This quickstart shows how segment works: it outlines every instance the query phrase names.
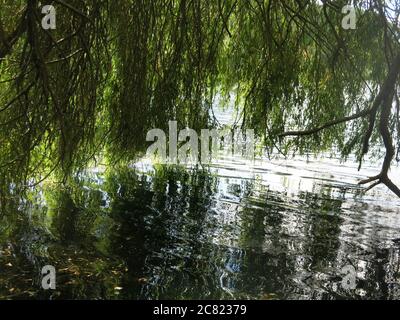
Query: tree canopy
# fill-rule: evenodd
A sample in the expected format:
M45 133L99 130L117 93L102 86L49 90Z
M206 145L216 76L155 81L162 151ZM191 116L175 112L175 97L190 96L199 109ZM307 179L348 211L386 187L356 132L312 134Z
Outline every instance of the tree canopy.
M101 157L114 161L135 157L146 149L146 132L153 128L167 128L169 120L177 120L179 125L197 129L217 126L212 110L216 102L225 105L233 103L239 116L237 126L252 128L268 150L277 150L283 154L334 151L345 157L355 154L361 165L371 146L384 146L385 155L380 173L360 183L371 183L368 189L382 182L399 197L400 190L388 177L391 161L400 159L399 82L400 62L399 29L400 1L369 0L353 1L357 19L355 29L343 29L341 22L344 16L342 9L348 1L286 0L150 0L94 0L48 1L56 10L56 29L44 29L41 25L43 4L36 0L0 0L0 178L4 185L21 182L25 185L36 184L54 172L65 176Z

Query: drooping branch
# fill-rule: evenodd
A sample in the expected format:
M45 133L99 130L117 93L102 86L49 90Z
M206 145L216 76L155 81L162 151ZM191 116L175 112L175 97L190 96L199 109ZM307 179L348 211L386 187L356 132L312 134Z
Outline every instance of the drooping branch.
M363 140L362 156L368 152L369 146L369 141L371 137L379 108L381 107L381 111L379 125L379 132L382 138L386 150L386 154L382 166L381 172L377 175L361 181L358 183L361 184L374 183L367 188L367 191L380 184L380 183L384 184L393 192L400 197L400 189L392 182L388 176L388 172L390 167L391 162L395 154L395 149L393 145L392 138L389 128L389 121L396 83L400 72L400 53L394 58L390 67L388 75L377 96L376 96L372 105L369 109L364 110L350 116L331 121L323 125L309 130L297 131L289 131L281 134L280 136L302 136L314 134L332 126L366 116L368 115L369 124Z
M386 150L386 154L383 162L381 171L378 175L359 182L359 184L366 184L375 181L371 186L366 189L369 190L381 183L385 185L400 198L400 190L391 180L388 176L388 172L390 167L391 162L395 154L395 150L393 144L392 138L389 129L389 119L392 105L393 97L393 93L385 98L382 109L381 114L379 126L379 131L383 140Z
M295 136L302 136L311 135L319 132L323 130L338 124L346 122L363 117L369 114L371 110L367 109L366 109L359 112L349 116L334 120L333 120L313 129L296 131L288 131L278 135L280 136L278 137Z
M400 71L400 54L395 57L395 58L390 69L388 76L382 86L380 91L377 96L376 96L372 105L369 109L366 109L352 115L348 116L338 119L330 121L318 127L313 128L308 130L290 131L285 132L280 134L279 137L294 136L302 136L311 135L333 126L369 115L369 123L374 122L376 117L376 113L384 98L390 94L393 90L395 85L396 80ZM364 142L363 153L365 149L368 153L368 147L369 139L372 133L373 125L371 130L371 128L368 129Z
M26 163L32 173L43 163L58 164L64 169L84 166L100 150L99 145L106 145L108 154L120 159L125 152L129 157L145 146L143 136L147 129L163 126L171 118L196 129L208 124L208 109L220 94L237 91L237 110L243 110L243 123L251 124L255 130L273 135L286 123L279 106L282 101L289 102L287 110L291 111L297 102L321 93L322 101L330 101L330 105L335 105L345 90L352 97L362 94L362 88L382 83L381 90L371 103L354 111L346 110L335 116L335 110L326 108L331 117L328 122L318 121L315 128L307 126L307 130L285 132L279 136L305 136L319 133L325 129L357 119L366 125L362 150L367 153L370 140L377 129L383 100L392 90L398 74L398 67L391 67L386 82L380 76L382 33L371 34L366 22L374 22L377 18L373 12L366 11L354 32L342 33L335 23L342 7L331 1L323 1L324 5L311 1L273 2L232 0L205 5L201 0L178 0L166 5L163 0L145 1L78 1L52 0L57 6L57 30L41 30L40 25L40 8L37 0L26 0L31 5L26 9L19 25L14 19L12 28L0 29L0 55L5 54L5 71L0 80L2 91L0 112L2 128L0 166L20 157L13 166L17 169ZM351 142L351 148L360 139L358 134ZM341 50L340 58L333 58L336 49ZM43 160L36 153L46 150ZM345 41L348 54L341 48ZM241 105L244 94L246 98L242 109ZM39 142L41 147L31 152ZM335 59L335 70L330 69ZM269 120L265 115L274 115ZM373 179L373 185L379 184Z
M393 92L395 86L396 80L400 71L400 53L394 60L390 68L389 74L382 87L379 93L376 97L372 106L369 112L369 126L365 135L363 143L362 156L368 153L369 145L369 141L372 134L375 122L377 110L382 103L383 99L388 96Z

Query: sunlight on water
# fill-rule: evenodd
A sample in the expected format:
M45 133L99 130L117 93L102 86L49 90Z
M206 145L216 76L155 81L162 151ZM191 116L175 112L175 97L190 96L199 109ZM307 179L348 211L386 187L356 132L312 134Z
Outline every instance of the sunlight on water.
M14 193L0 216L0 298L16 298L165 299L245 298L254 299L311 299L376 298L389 299L400 298L400 232L399 199L383 186L378 186L367 193L357 184L360 180L378 173L380 164L365 163L359 173L354 158L344 163L333 157L300 157L286 159L280 156L261 157L251 161L225 156L219 157L211 167L158 165L145 158L128 167L112 168L96 167L81 173L67 186L46 181L23 197ZM57 270L57 288L53 291L41 290L41 267L52 264ZM394 166L390 174L394 181L400 183L399 167ZM352 270L353 286L347 286L348 276L343 270ZM219 115L221 123L230 122L229 114Z
M400 277L398 272L399 260L400 201L383 186L379 186L365 194L356 182L379 171L379 165L365 164L361 171L357 173L357 164L351 161L344 163L332 158L298 157L294 159L284 159L278 156L249 161L227 156L219 158L209 169L159 166L144 158L128 168L105 171L103 167L92 169L78 176L76 186L63 187L45 184L11 211L3 213L3 223L0 231L0 296L7 298L124 298L128 299L185 298L319 299L324 298L399 298ZM39 288L40 269L43 264L54 264L59 273L57 290L50 293ZM343 287L344 274L341 269L346 266L354 266L356 286L350 290ZM390 175L398 177L399 169L394 167Z
M305 282L297 278L291 280L307 287L313 294L322 294L326 290L331 290L330 295L346 296L350 293L337 293L339 283L330 283L332 277L339 276L338 270L349 263L357 269L357 278L366 281L372 281L367 270L377 263L375 256L381 251L388 253L389 263L382 267L397 277L398 247L394 244L399 237L400 223L398 212L400 200L383 186L379 186L367 193L356 182L379 172L379 165L366 164L361 171L357 172L358 163L352 162L340 163L339 159L317 158L312 157L287 160L278 157L272 160L258 158L255 162L240 161L236 158L222 158L211 169L211 174L218 178L217 190L213 196L213 204L206 217L215 225L209 241L214 245L235 248L236 252L240 252L244 249L258 251L264 254L291 256L299 263L295 275L305 277ZM242 235L253 225L255 219L260 224L257 228L260 234L249 233L245 242ZM148 162L139 162L134 167L145 172L151 168ZM350 294L361 297L371 294L361 287ZM398 279L387 285L394 286L396 290L387 294L392 298L397 296ZM314 262L313 249L329 259L322 257L319 263ZM395 167L390 174L398 177L399 168ZM379 296L383 294L381 287L372 293ZM322 284L331 287L313 291ZM230 269L230 257L225 267ZM296 294L289 297L300 298Z

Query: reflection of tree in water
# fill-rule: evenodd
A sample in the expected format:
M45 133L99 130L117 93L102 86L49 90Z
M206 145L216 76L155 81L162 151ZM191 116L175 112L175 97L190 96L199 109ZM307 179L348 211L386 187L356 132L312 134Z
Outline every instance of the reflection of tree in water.
M192 175L171 171L153 178L153 194L148 191L139 190L133 204L123 200L124 205L117 210L120 214L127 231L123 233L123 239L127 232L133 232L135 240L131 239L121 247L121 254L126 254L132 262L128 264L133 273L143 274L147 284L142 287L141 298L218 298L245 297L258 295L262 292L273 292L283 285L290 273L288 268L280 268L286 263L285 247L278 255L261 252L266 238L263 228L263 221L271 212L272 224L279 230L279 215L274 212L274 205L260 212L239 202L239 206L227 205L228 197L232 202L236 195L239 201L250 196L255 183L229 184L227 194L213 194L216 179L195 171ZM138 262L137 257L146 253L146 257ZM273 234L271 238L279 242L278 234ZM224 208L228 211L236 208L237 212L224 212ZM146 223L150 218L151 222L149 227ZM126 250L126 246L130 246L132 250ZM144 213L142 208L149 208ZM136 213L132 208L138 208Z
M113 238L114 251L126 261L129 271L125 278L130 297L137 298L139 289L143 289L140 294L141 298L177 297L181 295L196 294L200 296L203 292L197 290L205 280L203 277L210 265L201 257L211 248L206 248L199 240L206 236L207 228L205 216L211 204L211 199L215 185L215 178L200 171L189 173L177 170L158 170L153 178L150 186L149 177L142 176L139 185L131 183L136 180L129 177L134 172L123 172L118 174L115 180L116 184L110 183L109 187L113 192L112 210L114 219L121 228L117 236ZM126 178L120 175L127 174ZM208 255L213 256L210 251Z
M7 206L2 206L2 211L0 217L0 287L0 297L11 298L15 297L24 298L31 298L34 294L33 286L38 285L38 276L39 270L38 266L42 264L47 254L45 244L51 240L47 234L43 231L43 227L37 219L36 215L38 212L32 205L19 199L10 197L7 202Z
M340 244L341 226L344 219L340 216L341 212L342 200L332 196L333 191L330 186L326 186L318 190L313 190L313 192L301 192L299 196L303 207L303 214L308 216L304 226L304 233L305 237L303 253L306 269L305 271L311 274L304 278L304 283L309 287L309 291L313 298L327 298L325 289L323 286L325 280L335 277L329 271L333 266L337 266L337 261Z
M116 295L114 288L118 285L119 276L123 270L123 265L114 259L104 256L93 247L94 237L90 229L96 229L97 219L101 219L101 214L98 202L98 191L85 189L82 184L72 182L69 188L57 185L46 188L45 195L46 205L42 206L37 205L33 206L32 203L43 203L42 193L31 192L27 194L24 200L10 198L2 216L7 222L7 232L0 232L0 268L3 264L8 266L7 272L1 274L0 283L6 282L0 293L0 297L31 298L110 298ZM56 266L57 275L57 291L45 291L41 289L41 268L48 264Z
M140 174L131 169L117 169L104 175L87 175L70 183L67 187L49 186L44 189L46 205L42 207L29 204L42 202L32 196L22 205L17 201L3 212L0 238L0 267L13 264L0 275L0 283L6 285L0 291L0 296L38 297L111 298L151 299L160 298L255 298L268 299L279 298L398 297L399 251L377 248L365 251L352 247L343 240L341 229L343 225L342 197L335 196L332 189L326 187L293 197L272 190L257 180L229 179L215 176L205 171L160 167L151 174ZM52 294L38 290L40 267L45 264L54 264L58 271L58 290ZM357 268L357 290L347 291L340 289L340 267L349 263ZM375 231L365 236L376 238ZM7 291L17 286L13 294Z

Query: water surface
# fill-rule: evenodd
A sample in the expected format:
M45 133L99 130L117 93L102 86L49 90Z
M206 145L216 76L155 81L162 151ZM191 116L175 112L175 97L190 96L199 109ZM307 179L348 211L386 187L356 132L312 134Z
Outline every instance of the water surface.
M316 159L312 157L293 160L265 159L251 163L227 158L211 168L189 168L153 166L144 160L129 168L88 170L67 186L47 182L21 199L17 194L0 216L0 299L38 298L43 299L233 299L400 299L399 253L400 249L400 201L381 185L365 195L356 184L358 180L379 171L379 165L367 166L359 173L355 162L341 163L335 159ZM57 271L57 288L53 291L41 290L41 268L45 265L54 265ZM356 270L354 287L345 287L342 267L350 266ZM398 174L395 168L391 174Z

